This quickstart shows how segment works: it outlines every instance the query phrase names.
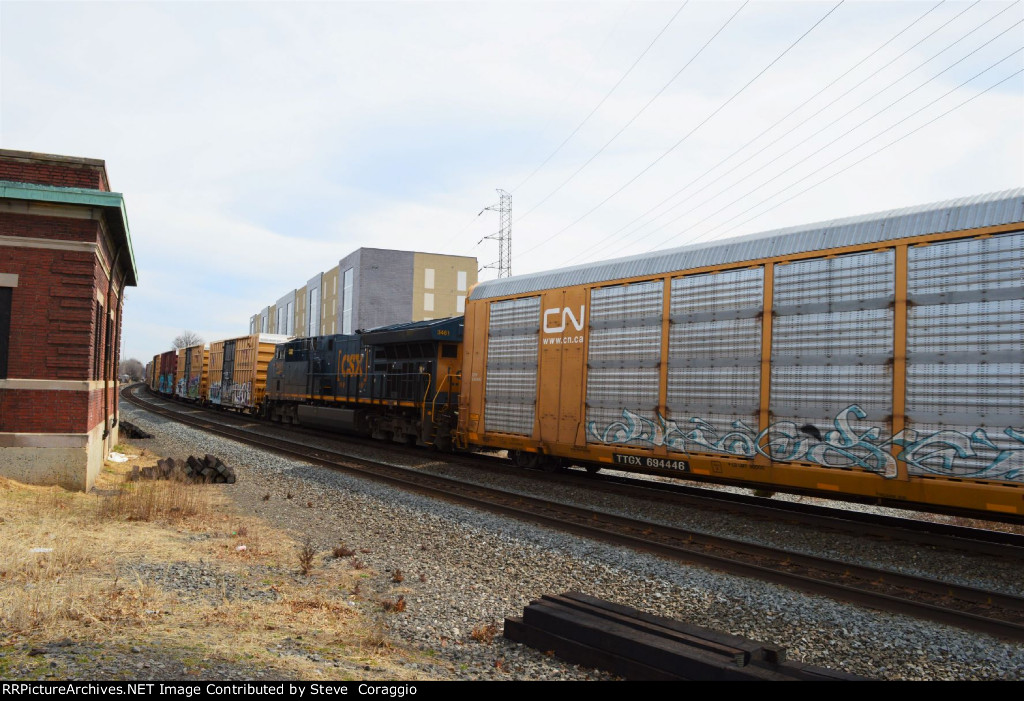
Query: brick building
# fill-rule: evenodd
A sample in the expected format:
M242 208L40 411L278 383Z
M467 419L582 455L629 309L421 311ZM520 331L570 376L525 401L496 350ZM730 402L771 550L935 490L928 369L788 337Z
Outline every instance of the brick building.
M70 489L91 489L108 450L118 441L117 373L124 288L138 284L123 196L110 191L104 160L0 150L0 476L34 484L59 484Z

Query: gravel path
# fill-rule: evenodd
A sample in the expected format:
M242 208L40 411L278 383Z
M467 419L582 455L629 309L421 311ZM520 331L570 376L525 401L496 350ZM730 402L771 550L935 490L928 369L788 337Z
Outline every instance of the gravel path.
M437 664L423 672L443 679L606 679L597 671L578 668L498 637L489 646L472 639L472 632L490 624L500 629L505 616L519 616L532 598L574 589L656 614L786 647L789 658L879 679L924 680L1024 680L1024 646L936 624L836 603L830 600L645 555L410 494L262 452L167 421L123 404L123 417L157 436L138 444L168 456L213 453L237 469L239 482L224 489L242 512L254 513L327 552L340 543L370 552L357 554L376 575L366 580L366 598L404 596L406 610L383 617L391 639L432 653ZM917 572L942 572L967 581L1020 592L1019 563L980 563L967 554L941 553L905 545L882 544L761 521L750 523L709 513L686 513L634 504L615 504L626 513L643 507L652 519L689 522L691 526L762 542L783 540L792 549L844 557L859 552L864 560ZM575 500L590 498L583 490L526 485L523 490L562 491ZM417 465L446 472L463 469L441 466L427 454ZM394 570L402 570L403 582L393 582ZM266 596L255 586L245 596Z

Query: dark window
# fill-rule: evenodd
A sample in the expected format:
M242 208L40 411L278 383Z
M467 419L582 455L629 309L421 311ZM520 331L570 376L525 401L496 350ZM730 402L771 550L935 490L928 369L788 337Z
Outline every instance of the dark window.
M103 327L103 308L101 303L97 302L96 307L94 330L94 345L93 352L94 354L93 379L98 380L102 379L101 368L101 359Z
M0 287L0 379L6 379L8 375L8 360L10 332L12 294L12 288L8 287Z
M457 344L442 344L442 358L457 358Z
M113 350L114 322L113 318L108 318L106 327L107 329L104 355L106 367L104 374L104 379L116 379L116 369L112 363L113 357Z

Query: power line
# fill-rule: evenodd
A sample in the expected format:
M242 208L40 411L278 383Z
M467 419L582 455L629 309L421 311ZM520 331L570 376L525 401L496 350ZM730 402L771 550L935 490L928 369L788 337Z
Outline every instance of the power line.
M747 5L750 0L746 0L743 4L705 43L639 111L634 114L614 135L567 178L553 190L525 213L516 220L520 222L545 203L573 179L612 144L618 137L642 115L703 52Z
M667 221L633 241L634 245L692 213L743 182L773 163L780 157L791 153L829 127L834 125L924 66L993 20L1008 9L1011 5L997 13L921 63L840 116L815 132L789 148L771 161L765 163L717 193L672 219ZM724 173L678 202L659 216L663 216L669 212L677 208L740 167L746 164L817 115L840 99L848 94L913 49L940 29L946 26L953 20L961 16L961 12L867 77L821 109ZM945 69L876 113L845 132L842 137L858 128L936 78L974 53L1009 31L1006 29ZM837 138L795 163L792 167L804 162L838 140ZM757 189L755 189L708 216L717 214ZM657 244L660 246L680 234L676 235ZM764 182L759 188L774 179Z
M667 221L633 241L634 245L692 213L774 163L781 156L790 154L798 148L868 103L995 19L1021 1L1017 0L986 20L886 86L799 142L793 145L774 159L765 163L717 193L672 219ZM681 200L658 216L666 215L740 167L745 165L845 96L915 48L979 2L971 5L909 48L810 116L724 173ZM842 136L847 135L922 87L985 46L993 42L1016 25L1012 25L962 58L878 112L845 132ZM792 165L799 165L837 141L837 138ZM710 215L716 214L746 196L746 194ZM678 234L662 242L659 246L678 236ZM780 176L776 176L758 187L760 187ZM636 233L637 229L630 233Z
M898 98L894 101L871 116L852 127L845 132L801 159L787 168L787 169L774 176L756 187L715 211L702 220L698 224L703 223L703 222L735 204L759 189L770 183L789 172L796 166L800 165L830 146L831 146L843 138L873 119L908 97L953 68L964 61L978 51L987 46L1011 30L1024 22L1024 19L1007 28L953 63L948 66L910 91ZM764 169L769 164L766 164L744 176L741 180L705 201L690 210L671 221L676 221L684 216L694 211L705 204L706 204L730 189L740 182L747 179L756 173ZM679 232L655 245L655 248L659 247L680 236L683 232ZM868 100L858 105L857 109L868 101L896 83L894 82ZM796 146L801 145L813 137L809 137ZM910 72L912 73L925 64L922 64ZM941 51L933 57L940 55L943 52ZM818 133L817 131L814 136L821 132L820 129ZM929 59L924 63L926 63L933 59ZM832 124L840 120L836 119ZM902 120L896 124L906 121Z
M691 0L686 0L672 16L662 29L609 91L584 119L542 163L511 191L514 192L528 181L548 163L589 120L626 78L660 38L680 13ZM478 214L469 220L466 225L444 243L441 250L457 239L476 222ZM603 43L602 48L611 35L611 31ZM470 249L470 251L479 246L479 242Z
M565 261L569 263L580 258L592 258L600 254L597 252L620 233L664 205L709 174L727 162L769 132L784 122L797 112L905 33L947 1L941 0L870 53L833 80L787 114L714 165L664 199L660 202L599 241L596 245ZM809 117L782 136L784 137L847 94L849 90ZM709 185L719 180L761 153L765 149L761 149L713 181ZM974 6L973 4L925 37L926 39ZM657 216L654 220L668 213L690 198L686 198ZM872 77L899 58L898 56L867 78ZM640 230L641 226L626 234L626 238ZM778 138L765 148L777 142ZM977 0L974 4L978 4L981 0ZM645 239L648 234L638 240ZM694 195L706 188L699 190Z
M985 73L1024 50L1024 46L1016 49L1008 55L973 76L922 107L909 114L902 119L884 129L847 152L833 159L824 165L799 179L775 193L712 228L700 235L689 240L688 243L693 243L703 238L715 230L748 212L816 174L856 151L916 115L932 106L981 76ZM874 155L885 148L894 144L913 133L975 99L1022 71L1013 74L968 99L914 130L869 155ZM662 245L684 233L683 231L663 241L648 251L656 250ZM697 226L703 223L722 210L720 209L692 226ZM771 181L767 181L748 193L744 197L748 196ZM843 172L853 166L858 164L868 157L865 157L839 172ZM742 197L729 204L727 207L742 199ZM784 172L789 172L791 168Z
M672 16L660 31L626 71L591 111L572 131L544 161L511 191L513 193L521 187L546 165L590 119L629 75L665 32L691 0L686 0Z
M868 159L905 139L949 114L997 87L1003 83L1018 75L1024 74L1024 69L1018 69L1018 70L980 92L932 119L904 135L900 137L871 153L831 175L786 199L778 203L749 219L734 226L722 233L722 236L756 219L803 194L820 185L856 166ZM772 196L773 198L785 190L798 183L794 183ZM757 207L772 197L770 197L754 206ZM1013 53L1018 53L1023 49L1017 49L1019 50ZM1004 57L999 63L1006 60ZM736 216L742 216L744 212ZM715 240L722 237L720 236L715 238ZM836 161L832 161L833 164Z
M698 129L705 124L729 104L782 58L846 1L840 0L830 10L763 69L694 128L672 146L613 193L568 225L553 235L524 252L528 253L545 244L550 242L581 221L605 204L657 164L673 151Z

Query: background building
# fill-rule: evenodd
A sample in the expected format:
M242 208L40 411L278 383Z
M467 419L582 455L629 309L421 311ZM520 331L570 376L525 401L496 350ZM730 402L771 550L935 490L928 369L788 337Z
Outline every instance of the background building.
M90 489L108 451L118 440L117 372L124 288L138 284L123 196L110 191L104 161L0 149L0 475L27 483L58 484L68 488Z
M250 318L250 333L267 332L300 336L353 332L390 324L447 317L464 313L467 292L477 281L477 260L471 257L369 248L360 248L342 259L337 266L308 280L305 286L287 293L270 306Z

